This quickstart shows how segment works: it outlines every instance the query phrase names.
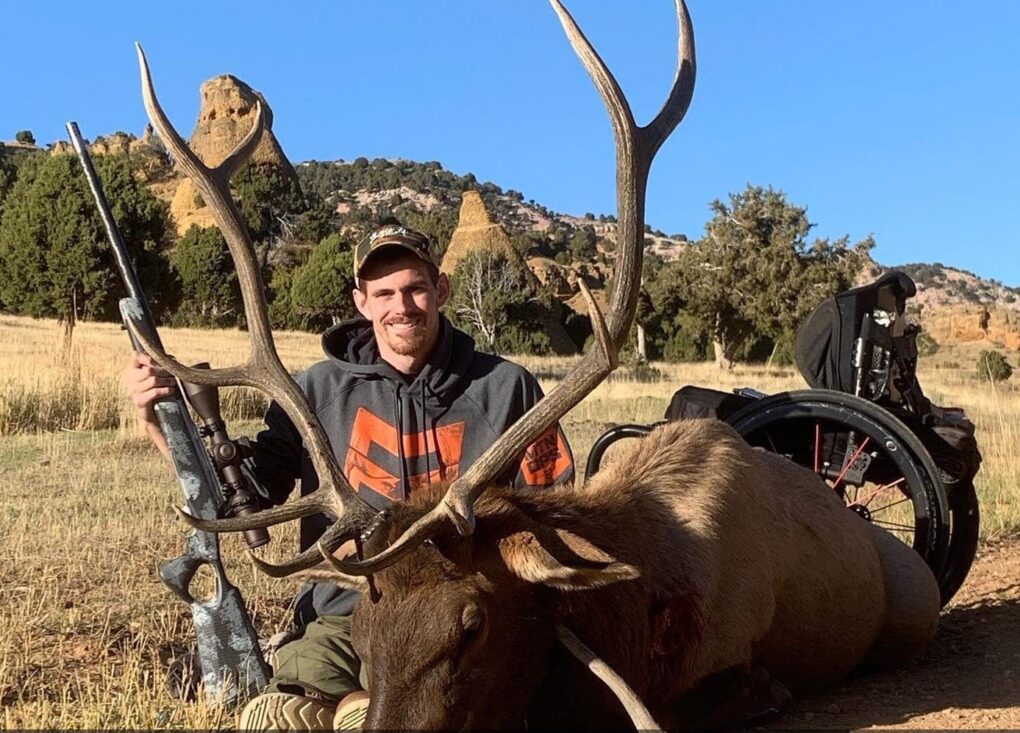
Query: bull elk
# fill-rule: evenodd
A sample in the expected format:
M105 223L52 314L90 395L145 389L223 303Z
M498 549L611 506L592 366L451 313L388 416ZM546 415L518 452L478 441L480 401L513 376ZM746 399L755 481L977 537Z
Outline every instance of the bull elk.
M777 456L752 449L722 422L696 421L662 426L585 485L528 493L490 484L512 459L613 371L636 309L642 258L645 187L653 156L687 111L696 77L693 32L684 0L676 0L679 34L678 67L668 99L649 125L638 126L612 74L559 0L550 0L568 37L603 98L614 130L617 162L618 256L610 314L604 319L585 290L597 343L556 388L497 441L481 460L449 485L435 486L380 514L370 508L347 482L318 421L275 353L257 261L229 191L229 179L256 146L264 124L261 109L247 138L216 168L205 167L174 130L155 98L146 61L139 48L145 106L155 128L214 214L236 262L252 344L247 364L209 371L186 368L137 335L157 362L179 379L201 384L250 386L263 390L282 406L301 433L321 486L303 498L250 517L213 521L185 520L208 531L235 531L272 525L323 511L335 519L318 544L279 566L255 561L269 575L325 579L366 592L354 612L354 640L371 679L368 728L490 728L531 726L617 727L630 719L640 727L691 722L711 690L726 692L751 681L742 699L757 701L760 708L777 705L785 690L830 683L863 664L886 665L909 658L934 634L939 608L938 586L925 564L911 550L848 511L818 476ZM357 559L333 555L349 538L365 544ZM611 684L603 688L586 665Z

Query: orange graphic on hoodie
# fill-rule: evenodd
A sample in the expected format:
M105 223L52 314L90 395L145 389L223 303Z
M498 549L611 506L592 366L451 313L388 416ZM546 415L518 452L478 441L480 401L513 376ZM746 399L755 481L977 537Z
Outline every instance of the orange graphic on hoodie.
M362 406L357 412L352 429L349 449L345 460L344 473L355 489L365 486L378 493L394 500L399 499L400 472L397 428ZM459 473L465 425L463 421L435 428L435 430L402 435L403 453L406 460L432 454L436 468L426 473L412 474L407 478L410 490L448 479L453 480ZM385 452L378 463L369 457L373 443Z

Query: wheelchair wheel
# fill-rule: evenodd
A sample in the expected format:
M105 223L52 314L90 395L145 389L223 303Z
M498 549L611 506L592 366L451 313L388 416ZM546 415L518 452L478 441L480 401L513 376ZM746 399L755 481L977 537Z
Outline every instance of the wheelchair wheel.
M814 389L777 394L748 405L726 419L751 445L779 453L825 478L852 511L906 543L922 556L939 581L942 604L947 603L962 582L958 568L947 562L951 539L950 510L938 469L928 451L908 427L889 412L864 399L839 392Z

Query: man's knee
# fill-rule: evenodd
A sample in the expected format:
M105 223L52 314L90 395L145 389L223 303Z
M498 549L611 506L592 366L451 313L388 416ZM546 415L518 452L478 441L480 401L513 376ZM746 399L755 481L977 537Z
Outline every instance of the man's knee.
M353 692L363 689L361 681L361 664L352 646L350 617L342 616L323 616L310 623L304 630L301 636L281 646L274 655L274 673L267 692L286 692L336 702Z
M358 729L365 718L369 698L363 690L362 667L351 643L350 617L326 616L315 620L304 629L300 636L282 645L273 656L274 674L265 692L248 703L239 715L238 728L245 731L286 730L301 731Z

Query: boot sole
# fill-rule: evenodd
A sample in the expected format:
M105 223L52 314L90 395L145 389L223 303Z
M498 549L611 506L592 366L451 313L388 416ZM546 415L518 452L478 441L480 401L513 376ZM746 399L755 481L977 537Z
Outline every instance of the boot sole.
M332 731L335 708L313 699L284 693L266 693L252 700L243 710L238 721L238 730L251 732L284 730L293 731Z

